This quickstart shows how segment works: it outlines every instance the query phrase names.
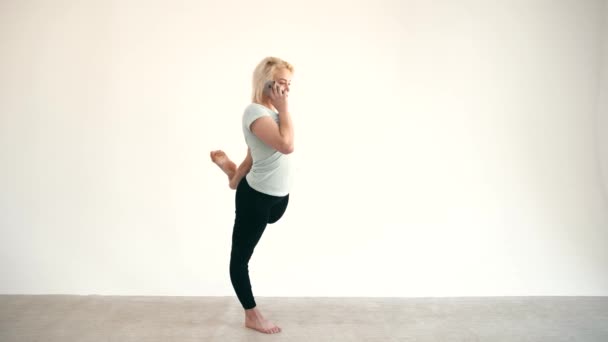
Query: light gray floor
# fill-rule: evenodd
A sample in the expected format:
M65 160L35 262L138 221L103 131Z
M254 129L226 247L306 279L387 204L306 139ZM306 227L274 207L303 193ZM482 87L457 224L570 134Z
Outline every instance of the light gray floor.
M0 342L25 341L139 341L313 341L548 341L608 341L608 297L470 297L448 298L299 298L256 297L257 305L264 315L283 329L282 333L267 335L244 327L244 313L235 297L161 297L46 295L0 295Z

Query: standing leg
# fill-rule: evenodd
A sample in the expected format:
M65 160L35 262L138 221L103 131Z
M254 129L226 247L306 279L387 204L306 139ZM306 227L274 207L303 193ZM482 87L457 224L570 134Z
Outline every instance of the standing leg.
M281 332L280 328L264 318L258 310L253 294L249 275L248 264L253 252L265 229L269 218L270 208L277 200L260 193L249 187L244 177L238 185L235 198L236 212L232 238L232 246L230 264L230 273L231 281L240 302L246 313L246 327L266 333L272 333Z
M249 186L244 177L237 187L237 192L235 198L235 218L232 236L232 244L230 266L230 274L232 283L238 298L245 310L254 308L256 304L252 293L248 267L249 260L267 225L270 208L270 204L268 199L264 197Z
M232 284L239 300L245 310L253 309L256 305L253 294L249 275L248 264L256 246L262 235L267 225L267 216L259 215L253 215L250 213L237 214L234 225L232 239L232 244L230 264L230 273Z

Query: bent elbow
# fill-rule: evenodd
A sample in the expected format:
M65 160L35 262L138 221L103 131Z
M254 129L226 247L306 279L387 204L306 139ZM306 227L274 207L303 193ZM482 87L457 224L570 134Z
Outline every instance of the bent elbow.
M284 154L289 154L293 152L294 151L294 147L293 142L292 144L288 144L284 145L281 151L280 152Z

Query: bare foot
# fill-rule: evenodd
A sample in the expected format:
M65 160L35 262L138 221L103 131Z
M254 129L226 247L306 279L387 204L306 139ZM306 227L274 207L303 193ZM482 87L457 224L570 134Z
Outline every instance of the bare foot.
M257 307L249 310L245 310L246 316L245 327L253 329L265 333L269 334L281 332L282 329L263 317L257 308Z
M236 171L236 164L229 159L225 153L221 150L217 150L215 151L211 151L210 154L211 160L220 167L221 170L228 175L229 180L231 180Z

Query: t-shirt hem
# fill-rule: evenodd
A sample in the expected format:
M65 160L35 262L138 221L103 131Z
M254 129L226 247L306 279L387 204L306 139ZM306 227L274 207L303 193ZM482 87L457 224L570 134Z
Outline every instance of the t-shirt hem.
M263 190L256 188L256 186L249 182L248 181L249 186L253 189L264 194L277 197L283 197L289 194L289 192L283 193L278 193L280 194L274 193L269 193Z

